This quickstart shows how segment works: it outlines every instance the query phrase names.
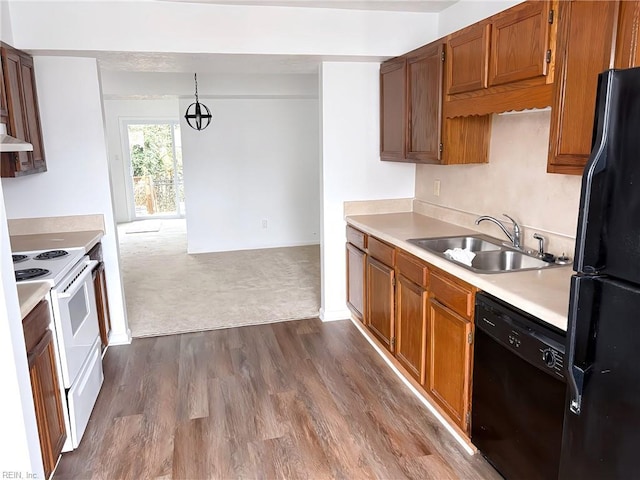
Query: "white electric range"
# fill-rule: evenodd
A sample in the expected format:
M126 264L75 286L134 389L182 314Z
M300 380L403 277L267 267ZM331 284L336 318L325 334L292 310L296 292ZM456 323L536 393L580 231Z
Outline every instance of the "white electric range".
M77 448L84 432L101 387L103 379L97 310L92 272L98 262L89 259L84 248L70 248L66 249L13 252L15 278L18 284L42 281L49 283L51 287L48 297L52 319L50 326L55 339L55 346L63 405L67 438L63 448L65 452Z
M74 265L80 261L85 254L84 248L67 248L69 249L45 250L18 252L13 253L13 261L14 271L17 283L26 283L40 281L47 281L53 286L60 283L65 276Z

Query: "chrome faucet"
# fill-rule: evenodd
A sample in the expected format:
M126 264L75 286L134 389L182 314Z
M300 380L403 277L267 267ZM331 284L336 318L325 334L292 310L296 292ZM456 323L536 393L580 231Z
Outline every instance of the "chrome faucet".
M509 232L503 223L495 218L490 216L481 216L476 219L475 224L478 225L481 221L487 220L492 222L499 226L511 242L514 248L521 249L520 238L520 227L516 221L513 218L506 214L502 215L506 217L512 222L513 226L512 232Z

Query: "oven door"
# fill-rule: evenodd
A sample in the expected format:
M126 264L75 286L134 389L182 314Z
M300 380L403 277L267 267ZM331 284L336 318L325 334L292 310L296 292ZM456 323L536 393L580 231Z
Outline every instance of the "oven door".
M84 362L89 355L99 333L97 309L91 271L97 264L97 262L88 260L85 256L69 273L64 279L51 290L52 303L54 314L54 320L64 387L68 389L72 386Z

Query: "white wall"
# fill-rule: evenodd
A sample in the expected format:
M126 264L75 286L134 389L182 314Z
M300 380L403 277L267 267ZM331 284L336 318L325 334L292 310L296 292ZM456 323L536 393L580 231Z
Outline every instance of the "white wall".
M483 19L523 2L525 0L461 0L448 8L440 12L438 20L438 36L442 37Z
M410 198L414 196L415 165L380 161L379 156L379 63L344 63L324 62L322 66L320 84L321 89L322 163L321 219L322 225L322 299L321 316L325 321L350 317L345 302L346 295L345 266L345 222L343 216L343 205L344 201L402 198Z
M4 0L0 0L0 41L2 41L9 44L13 44L13 40L11 20L10 9L8 2Z
M58 57L34 57L36 79L48 172L41 174L12 179L2 179L5 204L8 218L21 218L86 214L104 214L106 232L102 240L107 279L113 343L129 342L130 337L126 321L119 265L116 233L109 182L109 173L98 70L95 59Z
M36 478L43 478L42 462L31 387L19 305L11 257L11 250L4 204L0 203L0 385L2 385L2 408L0 408L0 421L4 434L0 436L0 471L5 472L21 471L36 474ZM0 199L2 199L2 189L0 185Z
M172 99L120 100L104 100L105 121L113 201L115 218L117 223L132 221L132 206L128 194L128 185L130 174L126 138L122 129L123 121L139 121L161 119L165 119L169 121L177 121L180 116L178 98Z
M317 97L318 82L316 74L225 74L197 73L199 95L218 98L269 96L304 96ZM194 77L192 73L140 72L103 71L101 75L103 95L108 99L155 99L183 97L194 98Z
M29 49L165 52L196 52L270 54L353 55L394 56L410 50L435 38L438 15L431 13L415 13L330 9L213 5L205 3L132 1L79 2L75 1L12 1L11 6L14 40L19 48ZM52 25L56 26L52 36Z
M181 123L188 244L188 252L193 253L275 247L319 243L319 232L318 103L317 99L210 99L200 98L211 109L213 116L212 124L201 132L188 127L183 117ZM193 99L181 99L180 110L184 112ZM267 220L267 228L262 227L262 220Z

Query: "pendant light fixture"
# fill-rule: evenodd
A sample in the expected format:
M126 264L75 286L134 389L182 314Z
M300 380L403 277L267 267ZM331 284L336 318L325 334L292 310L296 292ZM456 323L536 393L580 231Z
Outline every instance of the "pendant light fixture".
M198 99L198 95L197 74L194 74L195 90L195 102L189 105L185 114L185 119L190 127L199 131L205 129L211 122L212 115L209 109L206 105L200 103Z

